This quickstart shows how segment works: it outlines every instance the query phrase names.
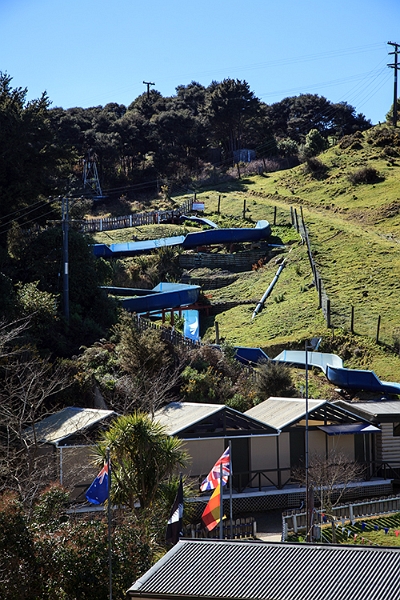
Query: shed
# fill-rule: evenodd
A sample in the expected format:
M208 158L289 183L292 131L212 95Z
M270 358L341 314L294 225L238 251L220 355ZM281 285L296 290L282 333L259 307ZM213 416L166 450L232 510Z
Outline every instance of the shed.
M376 438L376 470L388 468L395 472L392 473L396 479L400 479L400 400L380 400L382 401L352 402L339 401L337 405L345 408L379 426L380 430Z
M357 460L362 463L368 463L373 459L374 445L370 441L371 433L379 433L379 428L371 425L367 418L326 400L308 400L308 407L305 398L284 398L272 397L246 411L245 415L250 416L275 427L281 431L276 451L276 459L280 470L282 481L290 481L291 470L300 466L304 466L305 455L306 418L308 414L308 437L310 454L327 455L333 449L346 455L350 461ZM262 468L262 463L258 463L256 468ZM260 449L259 456L264 454Z
M25 430L24 435L26 440L30 443L34 443L40 447L41 455L47 463L51 459L53 479L57 478L61 484L70 489L72 499L79 499L98 472L98 467L94 466L93 461L92 449L100 430L105 429L117 415L115 411L74 407L67 407L57 412L52 414Z
M207 600L217 599L238 600L396 600L400 597L400 548L297 544L234 540L196 540L182 539L127 591L127 598Z
M156 412L153 418L164 425L168 434L176 436L185 441L185 447L191 458L191 463L188 469L191 476L200 479L206 475L231 441L234 484L235 488L242 488L249 482L250 474L253 469L253 463L257 458L258 440L263 439L263 448L268 452L273 453L279 431L276 427L224 405L218 404L193 403L185 402L173 402Z

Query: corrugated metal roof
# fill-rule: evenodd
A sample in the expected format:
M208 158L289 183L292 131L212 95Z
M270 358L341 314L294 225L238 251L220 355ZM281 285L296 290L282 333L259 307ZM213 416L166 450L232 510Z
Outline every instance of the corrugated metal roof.
M253 541L182 540L173 548L127 591L128 597L169 598L211 598L262 600L398 600L400 596L400 549L396 548L268 543Z
M271 397L243 413L275 427L281 429L303 418L306 413L306 403L305 399L281 398ZM324 405L327 402L324 400L309 400L308 403L309 412L314 409Z
M215 404L187 403L173 402L155 412L154 419L161 423L166 429L168 435L174 435L205 418L218 412L224 409L224 405Z
M244 414L260 420L281 430L305 418L306 414L306 400L302 398L288 398L272 397L248 410ZM333 423L368 422L366 418L359 415L351 410L351 404L348 408L325 400L320 400L308 399L308 412L310 420L324 421L328 424Z
M352 403L341 401L337 402L337 404L352 412L357 414L361 413L366 418L372 417L379 421L379 418L392 417L400 417L400 400L389 401L383 400L381 401L356 402Z
M39 422L35 426L35 434L38 441L42 443L51 443L55 444L70 436L85 430L116 413L110 410L91 409L75 407L67 407L58 412L53 414ZM33 438L33 429L30 428L25 431L25 435L29 438Z
M224 405L218 404L210 404L177 402L173 402L155 412L154 419L161 423L165 428L169 435L179 435L193 437L190 433L190 429L196 428L196 425L200 424L211 417L218 415L218 413L225 413L226 427L226 434L239 435L243 432L243 435L277 435L278 432L276 428L259 420L252 416L237 411ZM207 437L207 433L200 428L198 435L200 437ZM224 432L217 427L215 433L219 438ZM212 431L211 425L208 432ZM213 419L215 422L219 419Z

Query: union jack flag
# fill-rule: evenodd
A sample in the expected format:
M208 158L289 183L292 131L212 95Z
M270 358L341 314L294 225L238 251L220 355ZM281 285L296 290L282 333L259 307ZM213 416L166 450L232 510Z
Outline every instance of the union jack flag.
M222 463L222 485L226 485L229 476L232 475L232 471L230 457L229 447L228 447L213 467L207 477L202 483L200 487L201 491L213 490L219 485L221 476L220 472L221 468L220 466Z

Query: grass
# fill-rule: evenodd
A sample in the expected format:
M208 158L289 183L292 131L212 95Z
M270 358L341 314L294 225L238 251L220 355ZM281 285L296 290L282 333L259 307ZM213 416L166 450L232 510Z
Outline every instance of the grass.
M335 527L336 543L341 544L392 547L400 547L400 513L377 517L370 517L354 522L346 521L342 522ZM332 543L332 523L321 526L321 543ZM291 533L286 540L289 542L295 542L304 541L303 537L297 534Z
M237 281L223 288L204 291L213 303L236 300L253 300L254 304L241 304L214 317L202 317L201 334L204 341L215 341L214 319L218 319L220 335L232 344L262 347L270 357L284 348L303 348L305 340L317 335L323 338L322 350L339 352L348 367L373 369L382 380L399 381L400 357L392 348L395 336L399 334L400 306L398 300L400 289L400 144L397 132L385 126L378 126L346 144L334 146L318 157L326 167L326 174L318 179L307 173L302 165L286 171L248 177L197 193L197 201L205 203L205 216L225 227L252 227L259 219L267 219L272 225L274 240L286 244L287 263L262 311L252 320L254 308L274 277L278 267L273 258L255 271L237 274ZM305 247L291 225L290 207L303 212L318 269L331 302L332 330L328 330L321 312ZM133 229L95 234L96 241L105 243L170 236L195 231L197 227L148 225ZM377 170L381 179L377 183L353 185L349 179L350 175L366 167ZM354 335L350 334L350 318L354 306ZM375 343L379 316L380 320L380 344ZM216 211L220 199L220 215ZM320 378L316 375L316 389Z

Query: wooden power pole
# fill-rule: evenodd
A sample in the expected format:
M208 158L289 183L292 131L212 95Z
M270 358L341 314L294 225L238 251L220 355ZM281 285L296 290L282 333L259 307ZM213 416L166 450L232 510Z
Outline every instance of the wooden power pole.
M394 55L394 63L388 64L389 67L394 69L394 91L393 112L393 126L396 127L397 125L397 102L398 98L397 85L397 72L399 68L398 63L398 59L400 44L392 42L388 42L388 45L394 46L394 51L389 53L389 55Z

